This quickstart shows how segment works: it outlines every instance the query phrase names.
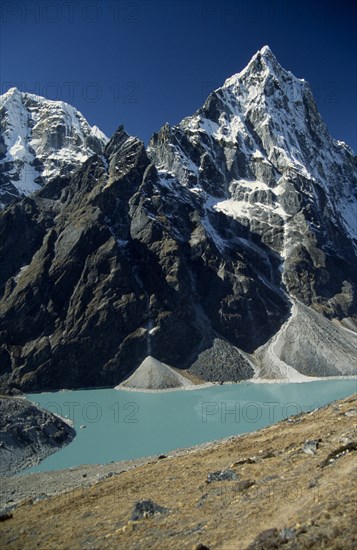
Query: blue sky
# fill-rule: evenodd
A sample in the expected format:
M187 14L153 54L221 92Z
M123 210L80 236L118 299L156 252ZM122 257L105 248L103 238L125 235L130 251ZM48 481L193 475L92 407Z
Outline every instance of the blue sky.
M351 1L307 0L208 1L94 0L3 1L0 8L1 35L0 52L0 70L1 94L14 84L21 90L34 92L52 99L60 99L75 105L92 124L97 124L109 137L122 122L129 133L146 140L166 122L174 124L200 107L210 91L222 84L225 79L243 68L254 53L268 43L281 64L296 75L309 81L314 91L316 102L334 138L345 140L356 152L357 104L357 12Z

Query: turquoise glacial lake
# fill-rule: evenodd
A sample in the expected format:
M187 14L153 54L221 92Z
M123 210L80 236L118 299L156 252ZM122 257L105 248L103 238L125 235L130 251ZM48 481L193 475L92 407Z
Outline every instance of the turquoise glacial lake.
M340 380L325 380L303 383L245 383L213 386L189 391L177 391L157 393L120 391L112 389L65 391L27 395L28 399L37 403L43 408L73 420L77 434L73 442L45 459L36 467L28 469L24 473L63 469L83 464L100 464L165 453L178 448L187 447L233 435L251 432L301 412L311 410L357 392L357 379Z

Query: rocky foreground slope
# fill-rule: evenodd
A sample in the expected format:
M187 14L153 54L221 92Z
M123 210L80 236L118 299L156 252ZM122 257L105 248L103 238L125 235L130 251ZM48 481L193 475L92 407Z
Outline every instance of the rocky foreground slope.
M96 474L93 466L67 471L33 475L23 478L20 486L23 496L41 500L33 504L28 500L14 510L0 516L0 536L3 546L10 549L93 548L164 549L228 550L319 549L323 548L351 550L356 547L357 538L355 493L356 489L357 413L357 400L354 396L310 413L302 414L257 432L164 457L153 457L145 464L136 463L126 464L127 472L117 464L105 474L110 478L95 482ZM3 486L4 493L17 493L19 481L8 479ZM46 499L45 494L51 487L58 491L67 490L64 494ZM89 478L93 486L84 488ZM103 473L102 467L97 467L98 475Z
M222 87L212 93L202 108L173 128L166 125L153 137L147 150L139 139L128 136L121 126L99 155L93 155L73 173L60 173L34 194L9 206L0 215L0 385L4 391L103 386L114 386L132 374L148 355L172 367L188 369L205 380L242 380L259 373L271 378L294 377L300 373L319 376L357 373L353 352L357 342L357 256L357 161L349 146L332 138L318 112L309 85L281 67L268 46L261 49L243 71L227 80Z
M58 450L63 446L71 442L75 435L75 429L53 414L38 407L22 398L13 398L5 396L0 396L0 476L9 476L39 463L42 459Z

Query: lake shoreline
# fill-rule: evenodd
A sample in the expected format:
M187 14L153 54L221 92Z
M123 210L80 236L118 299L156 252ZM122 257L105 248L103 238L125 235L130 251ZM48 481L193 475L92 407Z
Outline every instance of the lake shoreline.
M205 382L201 384L194 384L191 386L160 389L139 389L120 386L120 384L113 386L98 386L90 387L68 388L60 388L43 391L38 391L32 390L27 393L16 395L17 398L27 399L27 394L36 395L41 395L51 393L66 393L74 391L110 390L141 393L159 393L185 391L192 391L217 386L215 387L230 385L255 384L276 384L305 383L322 381L337 380L357 380L357 374L355 375L344 375L321 377L309 377L289 379L272 379L255 377L238 381L212 382Z
M327 404L316 411L303 413L251 433L234 436L188 448L146 458L103 465L82 466L61 471L32 474L4 479L1 504L13 517L1 524L2 538L5 542L16 536L18 547L53 546L73 547L74 539L78 547L86 538L90 529L92 547L104 548L133 547L147 536L150 548L162 548L170 535L170 547L182 548L182 532L190 549L200 542L212 548L245 548L257 534L273 527L287 528L299 548L310 548L309 540L303 545L304 538L311 534L311 540L316 540L316 534L329 537L333 520L333 538L339 537L340 547L348 549L353 548L352 507L355 462L352 453L355 437L356 394ZM167 516L151 518L132 525L130 518L135 502L144 498L149 498L170 510ZM228 468L237 473L237 480L209 484L206 479L209 473ZM313 443L317 441L317 449L313 452L304 448L307 440ZM237 533L236 520L238 514L245 527ZM95 517L105 521L105 527L100 521L97 530L93 529ZM188 530L188 521L201 528ZM279 496L272 507L272 494ZM351 452L340 453L350 445ZM296 494L297 487L299 498L289 498ZM59 529L53 533L54 522Z
M246 434L276 423L292 415L321 408L328 403L350 394L357 389L357 377L342 380L339 376L337 381L325 380L315 380L315 384L292 383L285 380L278 383L252 383L248 381L238 383L214 384L190 386L198 392L158 391L109 390L47 393L43 394L29 394L26 398L76 427L76 435L72 444L49 456L39 464L29 461L27 470L16 469L16 473L22 475L62 470L79 467L86 462L94 465L135 460L173 452L174 449L187 449L211 442Z
M306 383L335 380L357 380L357 375L347 375L343 376L319 377L307 377L292 379L276 379L254 378L238 381L214 382L208 382L201 384L197 384L190 386L188 386L160 389L140 389L127 387L118 385L113 388L115 390L138 393L165 393L170 392L193 391L207 388L233 385L256 384L285 384Z
M101 464L83 464L61 469L28 473L22 470L11 476L0 477L2 488L0 495L0 511L16 508L22 501L31 498L34 502L50 496L54 496L79 487L83 488L90 487L108 478L147 464L156 463L160 458L171 459L219 447L233 441L244 439L260 432L274 428L287 422L294 422L294 418L306 417L318 413L334 406L335 403L351 399L350 396L340 400L331 401L328 405L322 405L309 412L301 412L264 427L249 432L217 438L213 440L184 447L179 447L163 453L156 453L136 458L119 460ZM351 396L355 395L351 388Z

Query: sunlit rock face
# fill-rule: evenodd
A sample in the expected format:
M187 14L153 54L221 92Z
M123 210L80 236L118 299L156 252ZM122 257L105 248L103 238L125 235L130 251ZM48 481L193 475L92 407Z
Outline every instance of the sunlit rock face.
M120 127L102 151L101 146L73 172L65 170L51 178L40 190L6 208L0 216L0 295L0 381L5 391L15 387L23 390L116 385L129 376L148 355L172 367L189 369L201 379L222 381L247 379L257 375L273 378L354 374L353 350L356 343L357 310L356 297L356 158L346 144L333 140L318 112L309 85L281 67L268 47L261 49L242 72L228 79L221 88L212 93L199 111L173 128L166 124L151 140L148 148Z

